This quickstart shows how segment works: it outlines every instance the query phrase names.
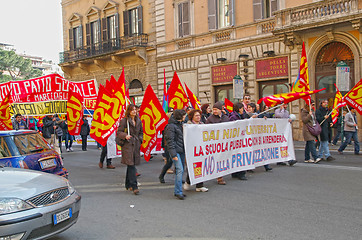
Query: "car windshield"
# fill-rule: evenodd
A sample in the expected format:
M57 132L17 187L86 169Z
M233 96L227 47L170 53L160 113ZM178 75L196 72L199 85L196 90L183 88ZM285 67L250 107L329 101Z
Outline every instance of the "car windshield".
M8 144L10 140L9 137L0 137L0 158L11 157L12 155L10 148L11 150L11 143L10 145Z
M29 134L17 135L13 136L14 142L18 149L21 155L24 155L39 152L50 149L41 136L37 133L31 133Z

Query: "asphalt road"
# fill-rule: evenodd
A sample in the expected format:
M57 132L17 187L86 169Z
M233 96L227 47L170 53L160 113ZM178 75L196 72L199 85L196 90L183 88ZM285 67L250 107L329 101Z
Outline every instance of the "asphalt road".
M216 185L216 181L205 182L210 192L202 193L186 190L187 198L183 201L177 200L173 195L173 174L166 174L166 184L160 184L157 179L164 162L159 154L149 162L143 160L137 170L142 174L139 178L141 195L136 196L124 189L124 182L126 167L120 164L120 159L114 159L115 170L99 169L98 164L100 152L95 146L89 146L89 150L85 153L76 147L74 152L64 153L65 166L70 172L70 180L82 196L82 206L78 222L68 230L51 239L53 240L96 239L243 239L252 240L286 239L324 239L333 240L362 239L362 157L349 152L340 155L332 153L337 159L332 162L322 162L318 164L304 164L304 151L296 150L298 163L293 167L271 165L273 172L265 172L263 167L257 168L254 173L248 173L249 181L236 180L226 175L227 186Z

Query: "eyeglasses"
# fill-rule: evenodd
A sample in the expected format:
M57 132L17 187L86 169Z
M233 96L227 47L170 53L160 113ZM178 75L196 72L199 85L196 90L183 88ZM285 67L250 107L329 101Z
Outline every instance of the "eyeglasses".
M246 97L243 99L247 100L250 100L250 97Z

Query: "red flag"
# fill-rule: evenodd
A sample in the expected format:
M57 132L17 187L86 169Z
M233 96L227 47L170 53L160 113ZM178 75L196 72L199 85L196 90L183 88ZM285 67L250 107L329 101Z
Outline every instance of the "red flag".
M233 106L234 104L228 99L226 97L224 103L225 101L225 108L230 112L234 111L233 110Z
M12 124L10 114L10 100L11 96L10 95L11 91L8 92L8 93L0 104L0 130L12 130Z
M188 106L188 100L185 92L183 88L176 72L175 72L171 83L167 93L169 103L169 107L171 107L174 109L182 109Z
M188 96L188 98L189 98L193 108L199 110L201 110L201 104L199 100L198 99L187 86L185 82L186 91Z
M70 135L78 135L80 134L81 126L83 122L82 120L83 118L84 108L82 103L84 98L78 93L74 91L70 91L68 94L67 109L67 113L68 131Z
M151 154L151 150L156 146L157 140L157 132L162 131L168 122L168 118L161 105L151 86L149 84L145 92L143 101L141 105L140 112L140 118L142 122L143 126L143 141L140 149L144 154L145 161L149 161Z
M302 47L302 52L300 64L299 78L298 78L293 86L292 91L293 93L297 93L306 92L310 91L309 81L308 68L307 59L304 41ZM309 95L305 97L302 98L306 101L307 104L310 104L310 101L311 99Z
M343 99L343 97L336 85L335 86L337 91L336 94L334 101L333 108L331 115L333 124L335 124L337 122L339 113L339 108L345 106L346 104Z
M362 115L362 79L344 96L344 100L351 106L356 109L357 112Z
M259 104L262 102L264 102L266 106L273 107L279 104L292 102L293 101L304 97L309 96L312 94L325 90L327 88L322 88L324 89L314 90L315 91L301 92L297 93L295 92L278 94L261 98L262 99L259 99L257 103Z

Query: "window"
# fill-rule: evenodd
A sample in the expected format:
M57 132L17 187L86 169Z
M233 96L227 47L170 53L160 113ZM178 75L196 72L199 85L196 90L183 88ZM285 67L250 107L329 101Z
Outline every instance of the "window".
M140 6L136 8L130 10L124 11L124 35L126 36L130 36L142 33L143 31L143 23L142 6Z
M71 50L73 49L77 49L82 47L83 45L83 38L82 25L80 25L80 26L69 29L69 45Z
M189 35L190 35L190 6L189 2L182 2L184 3L180 3L177 5L178 17L178 37L183 37Z
M119 15L117 12L116 14L102 19L102 39L105 43L108 40L115 39L119 38Z
M217 29L226 27L231 26L235 24L235 16L234 12L235 0L208 0L208 18L209 30Z
M90 24L91 28L90 26L91 38L91 44L96 44L100 42L100 21L95 21Z
M14 142L18 149L21 155L31 154L32 153L41 152L50 148L48 146L38 133L34 133L34 134L30 134L18 135L14 136Z
M255 21L271 17L275 11L279 10L279 5L278 0L253 0L253 4L254 20Z
M116 24L115 17L114 15L107 18L107 19L108 39L115 39L116 37Z

